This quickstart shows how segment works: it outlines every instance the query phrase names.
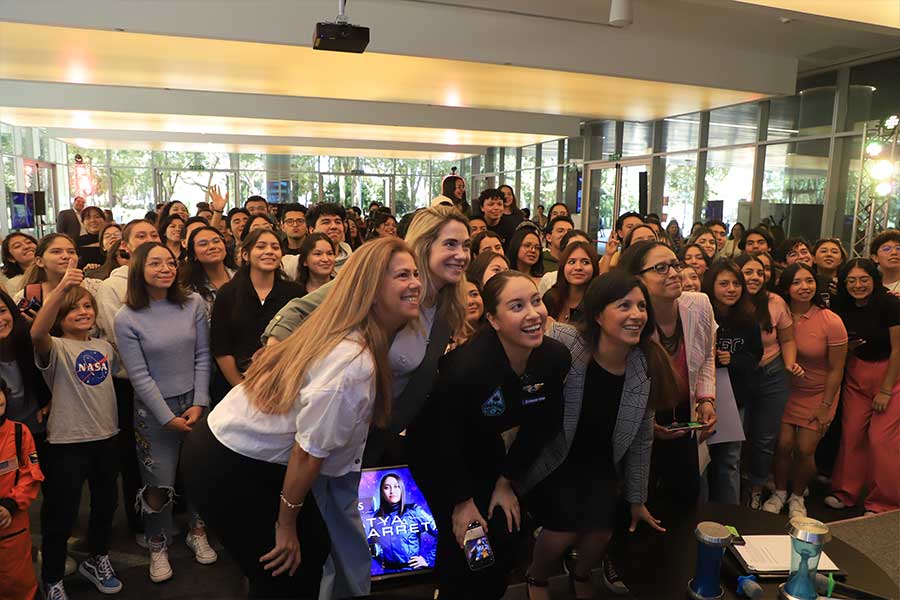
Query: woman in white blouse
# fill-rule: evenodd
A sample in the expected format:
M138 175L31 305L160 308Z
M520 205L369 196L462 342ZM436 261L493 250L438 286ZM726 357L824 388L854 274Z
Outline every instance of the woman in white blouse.
M339 598L369 594L369 550L356 506L362 456L371 422L384 427L390 417L391 375L387 352L396 333L419 316L420 280L412 254L402 239L387 238L365 244L346 261L325 301L282 343L265 348L257 355L243 382L234 388L210 414L206 426L195 428L182 453L182 466L192 499L202 508L209 528L213 530L250 580L250 597L306 596L318 586L322 551L319 510L331 542L331 552L324 566L319 598Z

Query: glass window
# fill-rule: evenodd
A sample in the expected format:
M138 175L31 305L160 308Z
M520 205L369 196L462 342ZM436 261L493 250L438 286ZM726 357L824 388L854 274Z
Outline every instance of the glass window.
M517 161L517 154L518 148L510 147L502 148L501 166L500 170L505 171L510 171L518 168Z
M573 160L581 161L584 157L584 141L582 137L576 138L568 138L565 142L565 146L564 163Z
M717 109L710 111L710 117L708 147L736 145L755 142L757 137L759 114L759 106L756 102Z
M16 177L15 164L16 159L12 156L4 155L2 158L2 164L3 178L3 182L6 192L7 206L11 206L10 194L14 192L19 191Z
M312 155L304 155L300 156L290 156L290 167L292 170L306 172L317 172L319 167L319 157Z
M242 170L266 170L266 154L239 154L239 168Z
M859 66L851 68L847 123L846 130L861 130L863 121L874 120L882 120L900 111L900 79L897 75L900 71L900 57L888 60Z
M308 206L318 201L317 195L318 175L314 173L302 172L298 173L296 172L291 174L291 195L292 201Z
M612 232L616 217L614 213L616 169L612 167L591 169L589 175L589 203L587 225L587 232L596 237L599 251L604 251L609 236Z
M14 155L15 153L14 149L13 132L13 127L4 123L0 123L0 154L9 155Z
M699 146L700 123L701 117L700 113L694 113L675 117L667 118L663 120L662 128L662 150L667 151L674 151L698 148Z
M396 169L394 203L395 213L400 216L416 209L429 206L432 197L430 187L427 161L409 160L396 160Z
M446 176L451 174L453 168L457 168L457 176L459 173L460 161L456 160L445 161L437 160L433 160L431 163L431 175L435 177L440 177L441 179Z
M545 167L550 166L554 166L560 164L559 153L560 143L565 141L556 140L558 141L546 142L541 145L541 165Z
M742 148L738 149L708 151L704 193L704 219L722 219L728 226L738 221L747 224L749 217L755 148Z
M624 127L622 156L638 156L652 153L653 126L652 122L625 122Z
M70 164L75 164L75 155L77 154L81 155L84 161L98 166L105 166L107 159L107 150L96 150L78 147L69 145L68 160Z
M666 224L673 219L678 222L684 235L686 229L688 233L693 220L694 197L696 184L697 153L673 155L665 157L665 176L662 202L663 206L661 220Z
M760 216L765 221L779 225L793 236L803 236L810 241L819 238L826 185L830 140L818 140L809 142L772 145L766 147L765 165Z
M526 146L522 148L521 166L519 167L522 169L528 169L536 167L536 146Z
M133 219L142 218L147 211L153 208L153 170L149 168L130 168L116 167L111 169L111 207L116 223L126 223Z
M535 191L535 178L533 170L521 171L521 182L518 190L516 190L520 208L525 207L531 208L533 204Z
M364 158L360 160L360 168L368 174L392 174L394 169L393 159L387 158Z
M88 166L72 168L70 177L76 178L76 182L70 180L70 192L73 198L76 194L85 197L87 207L91 205L109 209L109 177L105 166Z
M836 72L802 78L797 83L798 94L790 97L775 98L771 100L768 133L768 140L786 139L800 136L829 135L832 128L834 101L836 86Z
M589 159L594 160L606 160L616 152L616 121L604 121L599 123L594 123L589 126L590 142L590 154Z
M489 147L486 154L481 156L480 173L496 173L500 168L500 148L496 147Z
M152 154L150 151L138 150L110 150L110 163L114 166L137 167L147 167L151 166L152 158Z
M241 169L239 174L240 178L240 186L239 199L242 200L254 195L260 195L265 197L267 192L266 187L266 171L254 171ZM234 204L239 206L239 202L235 201Z
M557 201L557 184L560 168L553 167L551 168L544 168L540 170L540 194L538 202L548 207Z
M320 171L324 172L349 173L357 168L357 157L352 157L319 156Z
M856 196L860 173L860 160L862 140L862 136L855 136L836 140L841 158L838 174L838 187L836 213L834 228L834 233L843 240L846 249L849 253ZM864 255L868 257L868 249Z

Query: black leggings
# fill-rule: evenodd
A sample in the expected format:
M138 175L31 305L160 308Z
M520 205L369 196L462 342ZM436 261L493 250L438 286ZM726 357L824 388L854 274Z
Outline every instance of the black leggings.
M302 557L301 565L293 577L284 574L276 578L262 568L259 558L274 547L275 524L279 508L279 497L286 470L285 466L252 459L233 452L215 439L204 418L186 438L182 448L180 466L187 491L209 529L222 544L250 582L249 598L317 598L324 562L330 550L330 540L312 494L307 495L298 520L298 528Z
M41 510L42 550L42 579L48 583L55 583L63 578L65 565L67 542L77 521L84 481L87 480L90 492L90 513L88 529L88 547L91 555L107 555L117 501L118 455L116 451L116 437L103 440L65 444L48 444L41 459L45 477Z

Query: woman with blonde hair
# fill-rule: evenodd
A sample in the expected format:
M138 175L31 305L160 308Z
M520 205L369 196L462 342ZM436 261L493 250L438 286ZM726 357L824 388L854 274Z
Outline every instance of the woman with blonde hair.
M402 240L391 238L365 244L349 258L320 306L283 342L260 349L244 378L211 413L207 422L191 434L181 463L189 493L203 509L209 526L218 535L250 581L250 597L303 597L318 585L318 570L326 544L321 542L320 509L331 541L331 554L325 563L320 592L321 599L369 594L369 550L356 506L362 455L371 422L384 426L390 418L392 376L388 350L397 333L419 317L419 303L422 287L410 249ZM301 564L300 531L303 539L303 569L297 572ZM243 507L239 519L233 513L235 507Z
M409 226L405 239L414 256L421 280L420 319L406 327L395 336L390 348L389 357L393 378L393 413L387 429L373 429L368 438L365 465L374 465L384 454L383 464L405 464L405 439L399 435L416 417L433 387L437 374L437 364L452 336L468 337L471 328L466 321L466 290L464 273L470 259L469 227L467 218L451 207L438 206L418 211ZM334 285L333 281L302 298L290 301L272 320L263 335L265 343L271 344L286 338L311 313L326 299Z

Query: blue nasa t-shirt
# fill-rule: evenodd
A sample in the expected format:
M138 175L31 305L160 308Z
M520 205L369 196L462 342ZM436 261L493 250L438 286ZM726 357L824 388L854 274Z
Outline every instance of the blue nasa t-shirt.
M117 410L112 378L115 367L111 362L114 356L112 346L106 340L96 339L82 341L53 337L49 359L46 365L36 355L36 363L52 393L51 409L47 426L48 442L53 444L76 443L106 439L118 434Z

